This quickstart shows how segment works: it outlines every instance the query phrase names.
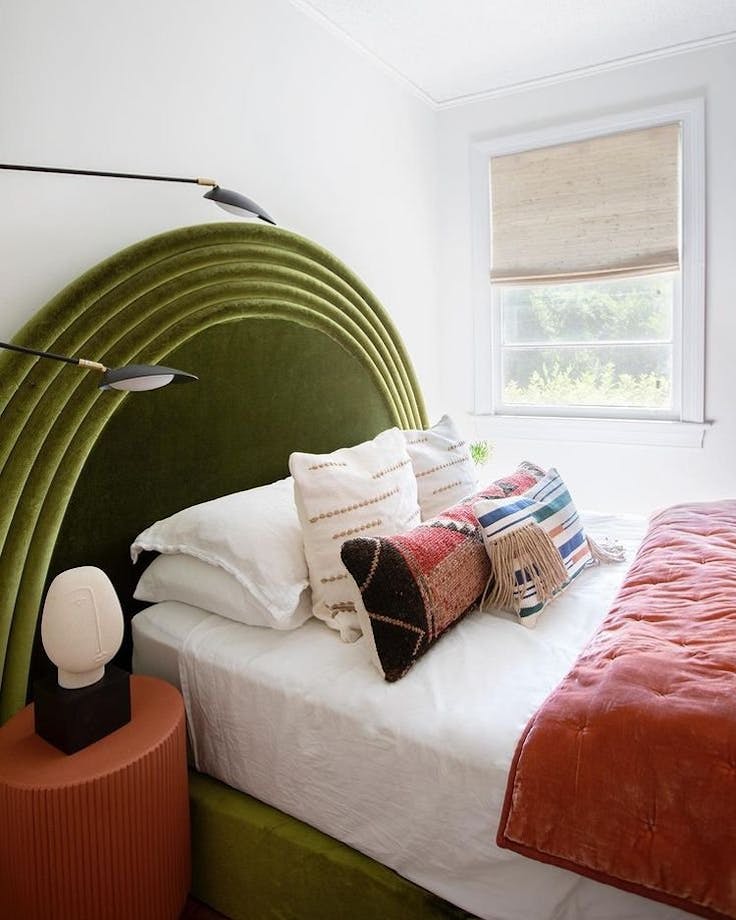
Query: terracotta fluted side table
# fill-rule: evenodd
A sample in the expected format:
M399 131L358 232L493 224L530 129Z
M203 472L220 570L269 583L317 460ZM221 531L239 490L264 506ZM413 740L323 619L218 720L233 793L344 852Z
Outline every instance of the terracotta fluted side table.
M181 914L190 884L190 847L184 711L181 696L172 686L151 677L131 677L132 721L100 741L70 756L62 753L34 734L32 705L25 708L0 729L0 916L20 920L173 920Z

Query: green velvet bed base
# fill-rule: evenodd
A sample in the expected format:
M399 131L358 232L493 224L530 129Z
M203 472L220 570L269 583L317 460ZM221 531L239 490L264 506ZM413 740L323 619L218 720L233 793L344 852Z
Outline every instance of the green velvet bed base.
M199 898L235 920L408 920L464 920L472 916L397 875L391 870L313 828L205 775L190 773L190 791L193 834L193 893Z
M47 585L58 572L79 564L98 565L109 574L129 615L136 610L131 591L140 573L131 566L127 549L134 536L148 524L196 502L269 482L287 474L288 455L294 450L321 452L360 442L389 426L426 426L426 412L408 357L385 311L361 281L331 254L293 233L263 225L227 222L179 229L138 243L102 262L64 289L16 335L15 343L101 361L111 367L132 363L165 363L199 375L199 382L144 394L99 392L95 373L0 350L0 724L24 704L34 675L41 672L37 623ZM193 894L235 920L288 920L459 918L467 915L350 848L252 798L203 775L191 773Z

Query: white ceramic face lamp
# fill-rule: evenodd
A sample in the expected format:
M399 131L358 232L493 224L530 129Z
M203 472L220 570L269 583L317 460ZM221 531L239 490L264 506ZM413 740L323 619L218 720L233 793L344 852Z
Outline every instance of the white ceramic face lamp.
M77 689L91 685L103 678L106 664L114 657L121 645L123 636L123 617L120 603L112 583L102 570L93 566L82 566L62 572L52 582L45 600L41 624L41 637L45 652L58 669L58 684L65 689Z

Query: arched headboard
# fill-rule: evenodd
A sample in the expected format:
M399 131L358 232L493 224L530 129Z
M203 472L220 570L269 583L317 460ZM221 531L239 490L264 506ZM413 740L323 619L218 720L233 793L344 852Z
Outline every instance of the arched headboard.
M165 363L200 375L200 383L143 394L100 392L95 374L9 352L0 355L0 723L24 704L39 611L49 579L72 565L95 564L108 571L126 606L136 577L126 552L133 537L151 522L193 503L285 476L291 450L326 451L368 439L387 426L418 427L426 425L425 408L406 352L386 312L360 280L331 254L310 241L282 229L253 224L221 223L182 228L135 244L96 266L62 291L23 328L13 341L26 346L98 360L112 367L133 363Z

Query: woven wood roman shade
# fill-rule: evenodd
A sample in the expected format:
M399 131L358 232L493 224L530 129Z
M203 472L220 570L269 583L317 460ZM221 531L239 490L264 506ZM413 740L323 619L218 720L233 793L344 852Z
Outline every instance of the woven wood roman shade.
M514 283L563 282L679 269L679 166L680 124L675 123L491 158L492 265L491 278L495 282Z

